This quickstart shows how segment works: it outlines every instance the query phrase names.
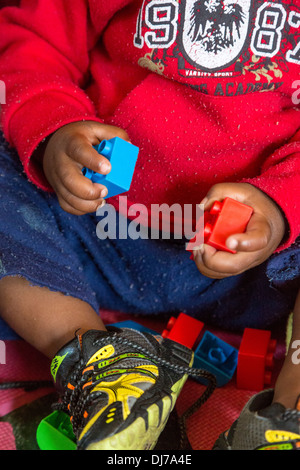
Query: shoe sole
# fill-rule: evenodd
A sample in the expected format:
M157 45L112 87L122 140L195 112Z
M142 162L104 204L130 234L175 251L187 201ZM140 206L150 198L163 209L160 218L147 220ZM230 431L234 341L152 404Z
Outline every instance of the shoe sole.
M90 444L86 450L109 450L113 451L118 450L153 450L161 433L165 427L169 417L175 405L177 398L187 379L187 375L184 375L172 388L171 396L165 396L162 400L162 416L157 404L152 404L146 411L148 415L148 426L146 430L146 420L140 415L135 421L122 431L99 442Z

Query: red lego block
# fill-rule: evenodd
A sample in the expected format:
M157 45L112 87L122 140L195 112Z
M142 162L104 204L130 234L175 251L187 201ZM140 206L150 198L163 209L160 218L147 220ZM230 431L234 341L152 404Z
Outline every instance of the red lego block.
M175 341L191 349L192 349L200 333L205 324L198 320L183 313L180 313L178 317L179 318L171 317L167 325L167 327L162 333L162 337Z
M226 245L227 238L231 235L245 232L248 223L253 213L253 208L230 198L226 198L223 202L216 201L213 205L207 217L207 220L204 227L204 243L205 243L221 251L226 251L232 253L236 253L236 251L230 250Z
M273 358L276 347L276 340L272 340L270 331L246 328L244 332L238 354L237 375L237 388L259 391L263 390L265 385L270 385L273 365Z
M236 253L236 251L229 249L226 245L227 238L231 235L239 233L244 233L251 217L253 213L253 208L230 198L225 198L223 202L216 201L209 212L205 212L204 217L199 220L197 224L196 233L204 227L203 242L215 248L220 251L226 251L232 253ZM195 236L189 243L186 249L192 253L194 249L198 248L197 236ZM198 238L202 241L199 236L198 234ZM193 259L193 254L190 258Z

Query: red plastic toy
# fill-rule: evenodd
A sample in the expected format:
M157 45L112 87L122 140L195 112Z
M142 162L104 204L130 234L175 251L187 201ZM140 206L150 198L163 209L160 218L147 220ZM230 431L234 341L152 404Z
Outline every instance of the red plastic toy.
M162 333L162 337L175 341L191 349L192 349L200 333L205 324L198 320L183 313L180 313L178 317L179 318L171 317L167 325L167 327Z
M273 365L273 358L276 347L276 340L272 340L270 331L246 328L244 332L238 354L237 375L237 388L241 389L245 389L258 391L263 390L265 385L270 385Z
M226 251L230 253L236 253L236 251L229 249L226 245L226 241L229 236L238 233L244 233L253 213L253 208L228 197L222 202L216 201L209 212L205 212L204 217L204 233L203 242L215 248L220 251ZM189 243L186 250L191 252L198 247L195 244L197 239L196 235ZM203 224L203 220L200 220L196 230L198 234L199 227ZM193 254L190 258L193 259Z
M204 243L205 243L221 251L226 251L232 253L236 253L236 251L230 250L225 243L228 237L233 234L244 233L251 217L253 213L253 208L230 198L226 198L223 202L216 201L213 205L207 216L207 220L204 227Z

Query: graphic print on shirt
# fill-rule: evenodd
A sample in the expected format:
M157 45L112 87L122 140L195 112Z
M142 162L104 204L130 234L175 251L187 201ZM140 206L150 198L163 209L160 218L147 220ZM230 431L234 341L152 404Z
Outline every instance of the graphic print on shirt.
M193 65L207 71L213 71L225 68L236 60L241 54L248 36L248 32L250 25L250 14L251 0L239 0L235 3L225 3L220 0L209 0L205 1L199 0L185 0L180 29L181 43L182 41L181 50L185 58Z
M140 9L134 41L134 47L148 50L139 61L139 65L157 73L167 75L169 68L175 59L178 75L186 79L196 79L200 77L237 77L251 73L254 82L264 82L260 91L266 91L280 87L283 73L289 71L289 64L300 64L300 9L295 5L276 1L248 0L144 0Z

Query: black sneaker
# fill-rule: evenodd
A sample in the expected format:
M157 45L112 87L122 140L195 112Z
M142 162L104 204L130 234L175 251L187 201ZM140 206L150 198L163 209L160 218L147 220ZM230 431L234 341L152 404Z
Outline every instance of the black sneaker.
M248 402L242 411L239 417L227 432L223 433L218 439L215 444L213 450L300 450L300 396L298 399L295 409L287 409L282 405L278 403L272 403L274 392L273 390L266 390L253 396Z
M205 377L210 383L199 402L205 402L215 388L215 378L210 373L189 368L194 358L192 351L185 347L168 339L158 339L150 334L128 329L113 328L108 332L90 330L82 336L78 336L58 352L51 364L51 372L57 388L63 399L56 407L70 414L79 450L134 450L153 449L165 425L188 375Z

